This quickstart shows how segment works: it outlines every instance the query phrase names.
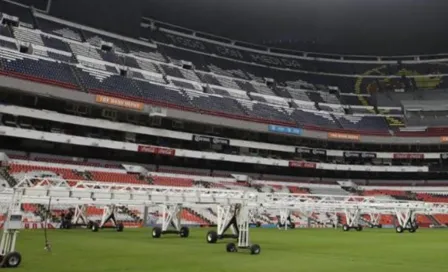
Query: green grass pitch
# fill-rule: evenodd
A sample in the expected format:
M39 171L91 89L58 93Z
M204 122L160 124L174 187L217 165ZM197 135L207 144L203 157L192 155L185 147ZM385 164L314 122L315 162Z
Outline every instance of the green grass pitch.
M180 238L175 235L167 235L157 239L151 238L151 229L126 229L120 234L111 229L101 230L95 234L85 229L69 230L48 230L48 236L53 248L51 254L44 250L44 230L23 231L19 233L17 249L22 255L22 264L14 271L47 272L125 272L161 271L172 272L176 271L187 272L258 272L262 271L277 272L318 272L322 271L335 272L371 272L401 272L448 271L448 232L444 230L419 229L415 234L408 233L396 234L393 229L372 230L368 228L361 232L352 231L345 233L340 229L301 229L282 231L275 229L251 229L251 242L261 244L261 255L251 255L247 252L229 253L225 252L225 244L230 240L222 240L215 244L207 244L205 238L208 229L191 229L190 238Z

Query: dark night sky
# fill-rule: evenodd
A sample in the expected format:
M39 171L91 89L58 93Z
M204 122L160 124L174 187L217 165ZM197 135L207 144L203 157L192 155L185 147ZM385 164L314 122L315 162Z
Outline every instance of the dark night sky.
M143 15L171 23L228 37L256 43L266 43L270 41L274 46L285 47L292 46L307 50L361 54L383 54L444 53L448 52L448 0L266 0L123 0L53 0L51 14L97 27L138 37L140 17ZM45 0L21 0L28 2L45 2ZM313 40L316 44L312 45Z

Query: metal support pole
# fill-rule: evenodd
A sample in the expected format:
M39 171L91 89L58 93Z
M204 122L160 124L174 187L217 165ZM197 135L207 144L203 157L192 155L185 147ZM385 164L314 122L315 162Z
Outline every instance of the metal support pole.
M143 222L145 223L143 223L145 226L148 225L149 213L149 207L145 205L144 207L143 216Z

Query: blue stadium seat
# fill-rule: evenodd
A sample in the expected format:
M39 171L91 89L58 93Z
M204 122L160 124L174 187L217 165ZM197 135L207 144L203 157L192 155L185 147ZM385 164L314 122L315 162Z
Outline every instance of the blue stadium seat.
M33 77L33 78L51 81L55 83L62 84L72 88L78 88L78 84L72 70L68 64L44 60L33 59L33 56L24 56L12 53L4 52L0 51L0 57L5 71Z

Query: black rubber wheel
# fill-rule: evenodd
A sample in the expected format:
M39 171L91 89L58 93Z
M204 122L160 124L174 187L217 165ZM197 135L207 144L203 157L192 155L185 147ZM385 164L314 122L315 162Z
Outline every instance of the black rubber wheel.
M404 230L402 226L397 226L396 228L396 232L399 233L403 233L403 229Z
M89 229L92 229L93 222L91 221L89 221L86 226L88 230Z
M116 231L119 232L123 232L124 228L124 227L123 223L118 223L116 226Z
M343 227L343 231L346 232L350 230L350 227L346 224L344 224Z
M254 244L250 246L250 251L252 255L256 255L260 254L261 250L260 246L258 244Z
M295 229L295 223L291 223L290 227L291 229Z
M6 267L11 268L15 268L19 266L21 262L21 257L20 253L16 252L9 252L5 257L3 261L3 266Z
M95 222L93 223L92 224L91 228L92 232L98 232L99 228L99 224Z
M407 230L411 233L415 233L416 231L417 230L413 227L412 227Z
M379 228L381 229L382 228L382 224L379 224L378 227Z
M152 231L152 237L155 238L160 238L162 233L162 231L160 227L154 227Z
M235 244L233 243L228 243L226 246L226 251L230 253L237 252L237 248Z
M363 230L363 227L361 225L357 225L359 226L356 226L356 231L358 231L358 232Z
M189 237L189 228L184 226L182 227L181 228L179 232L179 234L181 238L185 238Z
M218 235L216 231L209 231L207 234L206 240L207 238L207 243L216 243L218 239Z

